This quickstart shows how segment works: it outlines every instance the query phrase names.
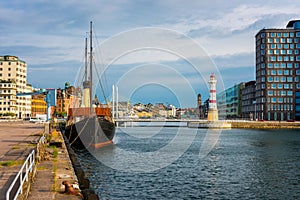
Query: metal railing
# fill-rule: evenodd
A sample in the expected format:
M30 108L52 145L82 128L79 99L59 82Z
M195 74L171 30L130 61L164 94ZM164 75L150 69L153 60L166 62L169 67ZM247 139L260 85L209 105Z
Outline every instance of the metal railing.
M18 187L16 192L13 197L13 200L17 199L18 195L21 194L22 194L23 185L26 180L26 182L28 181L29 173L32 172L34 164L35 164L35 150L31 150L33 151L29 154L21 168L6 193L6 200L10 200L10 194L13 188L16 187ZM17 183L17 186L16 185Z
M15 200L16 200L19 194L22 194L23 190L23 185L26 180L26 182L28 181L29 173L31 173L35 164L35 150L34 151L33 149L24 162L21 168L16 176L14 180L11 184L9 188L6 193L6 200L10 200L11 196L12 189L15 187L18 187L17 190L12 199ZM41 138L40 138L36 148L37 153L36 154L38 156L40 156L40 151L39 153L40 145L43 144L44 144L45 138L45 133L50 130L47 130L45 127L45 131Z

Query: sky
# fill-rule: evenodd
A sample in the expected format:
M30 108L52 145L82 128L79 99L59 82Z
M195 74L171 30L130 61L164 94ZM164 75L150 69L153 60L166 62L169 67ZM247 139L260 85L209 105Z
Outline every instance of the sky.
M261 28L284 28L289 20L300 18L299 8L300 2L289 0L284 1L236 0L227 1L221 0L203 0L197 1L183 0L87 0L83 1L71 0L12 0L8 1L0 0L0 55L14 55L25 61L28 67L28 83L38 88L63 88L65 81L75 85L82 80L84 61L84 41L89 29L89 23L93 20L94 48L94 57L96 65L96 80L101 79L102 85L94 83L96 93L103 91L105 95L98 94L111 100L112 96L112 83L119 86L119 100L147 103L155 103L159 102L173 104L179 107L196 107L196 94L201 93L204 102L209 96L207 83L210 73L217 74L218 83L217 87L219 91L230 87L241 82L255 80L255 35Z

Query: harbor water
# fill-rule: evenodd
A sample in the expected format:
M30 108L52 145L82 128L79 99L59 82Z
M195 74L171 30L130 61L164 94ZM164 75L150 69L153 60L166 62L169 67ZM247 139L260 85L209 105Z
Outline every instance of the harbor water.
M231 129L211 134L219 134L212 146L207 144L208 133L206 129L198 129L182 128L178 133L178 127L129 127L117 129L113 145L92 153L82 152L78 154L82 165L91 182L91 186L102 199L222 199L300 199L300 130L265 130ZM206 144L208 150L204 154L200 154ZM153 156L146 159L142 156L149 156L149 152ZM169 161L165 154L171 155ZM131 159L135 156L135 162Z

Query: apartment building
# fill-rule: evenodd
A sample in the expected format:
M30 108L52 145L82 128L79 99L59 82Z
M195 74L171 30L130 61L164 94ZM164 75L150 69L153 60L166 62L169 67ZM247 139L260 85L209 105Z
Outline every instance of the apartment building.
M20 60L17 56L6 55L4 56L0 56L0 113L3 117L8 115L13 116L20 118L30 117L31 113L31 96L17 96L18 93L27 93L32 91L32 86L29 84L27 84L27 65L24 61Z
M254 81L250 81L246 83L245 82L245 86L242 90L242 118L245 119L255 120L258 119L256 109L256 96L255 98L256 90L256 82Z
M289 120L293 119L300 120L300 85L299 81L300 71L299 65L300 61L300 20L293 20L288 23L285 29L263 29L258 32L255 37L256 39L256 101L258 118L265 120Z

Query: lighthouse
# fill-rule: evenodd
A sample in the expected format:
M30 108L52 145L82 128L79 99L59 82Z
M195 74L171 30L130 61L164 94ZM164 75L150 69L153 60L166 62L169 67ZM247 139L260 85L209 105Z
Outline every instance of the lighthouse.
M209 107L208 112L208 121L218 121L218 112L217 108L216 91L216 85L217 81L215 76L213 72L210 76L210 79L208 83L209 83L210 87Z

